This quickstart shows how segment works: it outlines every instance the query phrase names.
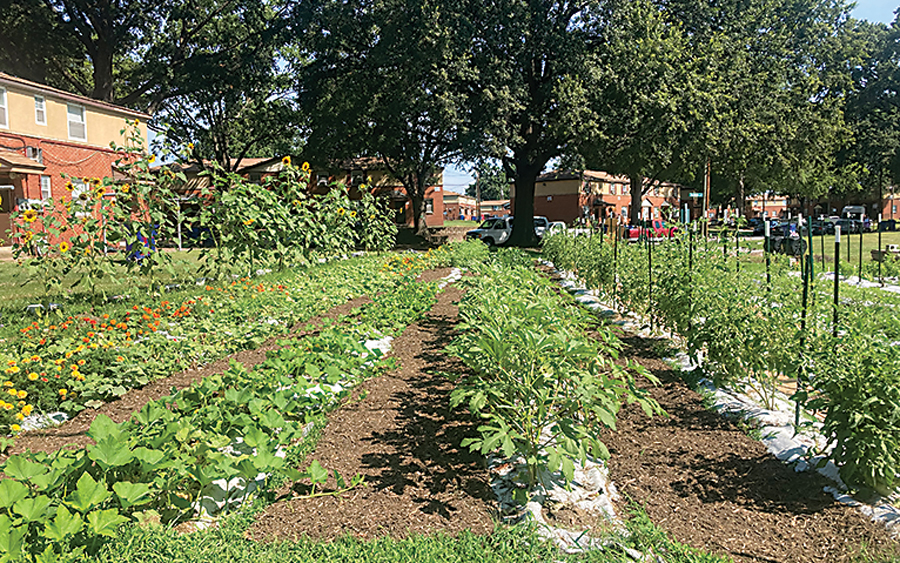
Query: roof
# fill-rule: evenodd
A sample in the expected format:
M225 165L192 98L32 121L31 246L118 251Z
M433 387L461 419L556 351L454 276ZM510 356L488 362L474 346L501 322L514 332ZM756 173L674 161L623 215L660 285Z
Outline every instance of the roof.
M158 166L151 167L151 171L155 172L165 168L177 172L181 172L187 175L194 174L198 174L204 170L204 168L213 168L214 162L210 160L204 160L202 168L197 162L175 162ZM281 156L276 158L244 158L240 160L241 167L237 170L240 172L246 169L274 160L280 160ZM230 159L230 165L232 168L238 159Z
M545 182L567 180L581 180L581 174L575 171L561 170L555 170L540 175L536 178L536 182Z
M26 174L34 174L45 170L45 166L38 162L16 152L4 150L0 150L0 171L5 172L12 172Z
M25 89L41 93L51 94L56 97L86 105L96 107L146 120L150 118L150 114L143 112L127 108L106 102L75 94L24 79L2 72L0 72L0 85L5 84L18 86Z
M480 202L482 206L488 205L486 206L502 206L509 205L510 200L506 199L502 200L484 200Z

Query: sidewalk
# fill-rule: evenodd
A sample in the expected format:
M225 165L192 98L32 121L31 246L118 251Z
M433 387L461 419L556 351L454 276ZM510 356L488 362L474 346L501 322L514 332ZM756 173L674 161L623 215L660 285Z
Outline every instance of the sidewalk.
M5 261L13 261L12 247L10 246L0 246L0 262Z

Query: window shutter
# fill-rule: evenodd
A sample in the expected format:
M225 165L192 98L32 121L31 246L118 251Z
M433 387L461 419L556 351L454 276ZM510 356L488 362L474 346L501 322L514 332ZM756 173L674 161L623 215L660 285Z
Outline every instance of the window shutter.
M9 126L8 121L7 103L7 99L6 90L0 87L0 127L6 128Z

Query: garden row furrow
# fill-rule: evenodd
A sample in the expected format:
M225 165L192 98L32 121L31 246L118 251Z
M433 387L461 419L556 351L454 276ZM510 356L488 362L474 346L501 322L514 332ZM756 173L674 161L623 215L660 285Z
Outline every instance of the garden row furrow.
M186 388L209 376L224 373L234 361L249 371L264 362L268 352L282 347L276 342L282 337L271 337L259 348L241 351L196 369L190 369L152 382L144 387L130 390L121 397L94 409L83 410L71 419L59 425L20 434L2 458L27 451L49 453L63 448L70 449L84 447L93 443L87 433L93 420L100 415L108 416L113 422L120 423L125 421L147 404ZM361 305L371 301L367 296L353 298L346 303L332 308L329 312L294 326L291 332L282 338L298 339L319 333L317 327L325 320L335 320Z
M397 537L439 531L456 534L466 529L480 534L492 532L493 500L486 473L477 455L460 448L460 443L475 434L474 423L449 408L448 397L453 386L443 373L466 369L442 352L456 334L458 288L447 287L424 318L405 329L393 343L391 357L399 361L399 367L361 385L355 393L356 400L331 413L312 457L341 474L364 474L365 486L342 495L311 499L302 497L303 485L291 484L278 491L283 499L262 511L249 531L258 540L288 540L304 536L329 542L347 533L365 540L386 535ZM332 478L327 485L333 487L337 484Z
M417 274L431 263L421 258L398 269L386 267L384 277L393 278L392 291L375 293L372 301L350 312L343 322L331 323L315 333L269 351L265 360L250 370L235 362L223 373L211 375L169 396L148 403L125 422L117 424L105 415L96 416L86 434L94 443L82 449L13 455L4 462L0 490L0 552L13 559L68 561L90 556L124 524L132 521L174 525L183 521L230 511L248 499L266 492L273 481L308 479L308 496L335 494L358 486L361 476L336 475L338 491L321 491L329 472L315 459L303 472L297 468L297 444L305 441L312 422L348 397L353 386L387 369L394 361L382 359L385 343L433 306L438 284L414 281Z

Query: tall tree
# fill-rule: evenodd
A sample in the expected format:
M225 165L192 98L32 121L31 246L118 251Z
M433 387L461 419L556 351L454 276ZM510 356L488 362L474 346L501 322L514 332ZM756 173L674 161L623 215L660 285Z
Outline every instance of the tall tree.
M861 21L855 29L860 46L856 51L867 54L853 70L854 88L847 101L847 118L854 132L854 142L847 150L846 158L862 166L861 178L865 186L881 191L886 186L900 182L900 14L889 27Z
M1 42L0 58L25 62L26 68L20 72L32 76L47 76L48 69L71 90L96 99L154 111L163 100L180 93L173 82L214 68L233 55L233 51L252 45L266 45L276 36L285 36L292 20L287 17L269 17L274 5L270 0L111 0L100 2L84 0L43 0L38 7L33 0L0 0L9 4L11 12L19 14L18 39L13 42ZM57 44L68 45L76 43L82 66L68 64L68 59L55 57L48 61L37 60L25 50L37 42L49 43L54 50ZM240 20L252 33L235 40L210 43L207 39L221 23ZM268 22L266 26L256 25L261 21ZM280 7L281 13L286 15L286 8Z
M295 152L298 147L303 127L296 101L292 78L282 62L291 49L282 37L267 35L264 30L282 25L282 15L274 9L260 6L260 10L252 14L244 13L217 14L202 32L197 32L192 39L197 53L190 67L194 72L174 74L170 79L171 95L161 102L152 124L165 131L165 142L174 145L193 144L191 158L201 164L206 160L213 160L226 170L238 170L244 157L285 155Z
M474 1L467 3L468 32L473 35L472 60L478 71L473 87L474 101L469 104L478 110L475 129L483 133L475 151L499 160L514 184L514 222L510 245L529 246L537 243L533 226L535 180L549 161L564 154L582 132L591 130L597 118L587 103L587 84L599 62L593 54L602 29L595 24L600 0L571 0L536 2L529 0L499 0L492 2Z
M481 162L476 165L476 173L477 177L476 181L478 185L476 190L476 183L469 184L466 189L466 195L472 197L476 197L476 193L480 192L481 200L500 200L507 199L509 195L509 180L505 172L501 166L488 162Z
M631 195L630 222L636 224L640 218L642 196L655 183L663 179L672 180L685 173L686 157L690 146L698 141L696 123L701 120L710 121L709 115L715 111L716 91L705 78L719 69L708 66L709 59L699 56L698 49L692 49L680 27L666 21L662 12L648 0L613 0L604 5L602 21L608 31L598 39L598 57L603 61L593 79L589 99L598 118L595 133L581 137L579 144L588 166L629 177Z
M411 201L415 233L427 237L425 198L426 190L443 166L457 158L468 137L464 86L469 70L465 54L466 44L461 41L451 4L405 0L327 0L314 12L307 27L309 58L300 71L301 104L310 117L311 133L308 141L309 153L327 162L355 156L379 156L393 176L402 183Z

